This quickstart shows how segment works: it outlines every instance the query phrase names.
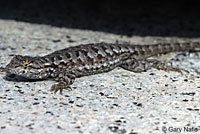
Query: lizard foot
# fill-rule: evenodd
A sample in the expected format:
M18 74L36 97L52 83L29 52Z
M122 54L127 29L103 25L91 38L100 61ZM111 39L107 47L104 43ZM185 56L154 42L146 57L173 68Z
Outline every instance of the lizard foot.
M66 89L70 91L72 90L70 86L67 85L62 83L60 83L52 85L51 90L52 91L54 91L54 93L58 93L56 92L60 91L60 95L61 93L62 95L63 89Z
M172 64L168 65L166 63L160 62L159 63L154 65L154 67L160 70L163 70L168 72L171 71L177 72L183 74L183 72L189 73L190 72L182 68L172 66Z

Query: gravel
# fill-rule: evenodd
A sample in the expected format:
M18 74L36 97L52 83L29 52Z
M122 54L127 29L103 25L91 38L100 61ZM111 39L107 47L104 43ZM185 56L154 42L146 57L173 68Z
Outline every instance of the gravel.
M0 73L0 133L5 134L15 133L24 134L49 134L57 133L62 134L69 133L74 134L87 133L85 134L94 133L104 134L109 133L126 134L148 133L159 134L163 131L168 133L177 131L181 129L181 132L186 132L186 128L190 128L192 132L196 132L191 128L200 128L200 115L199 117L200 108L199 104L200 98L200 76L193 70L200 66L199 53L177 53L173 60L173 64L185 68L191 72L188 74L182 74L175 72L166 72L153 69L140 73L134 73L118 68L110 72L106 73L83 77L77 79L72 86L72 91L64 91L62 95L53 93L49 90L54 81L19 82L13 78L9 80L6 78L4 73ZM35 56L39 55L41 56L60 49L72 46L94 42L117 42L115 41L145 44L160 42L182 41L187 40L183 38L153 37L147 37L118 35L110 33L98 32L88 30L64 28L41 24L34 24L9 20L0 20L0 36L0 66L5 66L15 54Z

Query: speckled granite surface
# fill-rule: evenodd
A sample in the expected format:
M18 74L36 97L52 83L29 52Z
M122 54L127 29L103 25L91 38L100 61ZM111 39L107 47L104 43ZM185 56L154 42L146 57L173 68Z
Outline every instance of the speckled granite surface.
M200 75L194 72L194 68L198 71L200 63L199 57L199 53L178 53L174 58L174 64L185 68L191 73L182 75L175 72L165 72L152 69L142 73L132 73L119 68L107 73L89 76L76 79L75 83L71 86L73 91L64 91L63 95L51 93L49 89L54 82L53 81L23 82L9 81L5 79L5 74L0 73L0 133L5 134L17 133L22 134L50 134L57 133L62 134L69 133L73 134L88 133L99 133L103 134L108 133L127 134L148 133L159 134L164 132L171 133L179 130L183 133L185 128L191 128L191 132L196 132L192 128L200 128L200 103ZM145 37L134 36L130 37L98 32L83 30L63 28L58 28L45 25L33 24L4 20L0 20L0 66L5 66L15 54L29 55L33 56L46 54L56 50L75 45L101 41L112 42L117 41L144 44L160 42L181 41L187 39L175 38Z

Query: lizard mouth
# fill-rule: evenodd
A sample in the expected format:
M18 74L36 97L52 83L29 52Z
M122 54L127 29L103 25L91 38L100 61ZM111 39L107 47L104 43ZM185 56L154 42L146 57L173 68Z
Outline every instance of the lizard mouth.
M39 78L35 78L27 77L27 76L22 74L20 75L19 75L12 71L4 67L0 67L0 72L5 72L7 77L12 78L26 79L32 81L32 80L35 81L41 80Z
M31 78L20 75L14 74L15 73L10 73L8 72L5 77L6 80L11 81L24 82L34 82L43 80L44 79Z

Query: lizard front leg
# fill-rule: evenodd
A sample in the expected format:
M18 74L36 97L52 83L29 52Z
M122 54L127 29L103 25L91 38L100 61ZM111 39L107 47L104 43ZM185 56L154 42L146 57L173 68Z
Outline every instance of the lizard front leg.
M51 90L52 91L56 92L55 93L59 91L60 91L60 94L62 94L63 89L66 89L71 90L70 85L73 84L73 83L75 79L75 74L67 72L59 72L55 78L54 80L58 82L59 82L59 83L52 85Z

